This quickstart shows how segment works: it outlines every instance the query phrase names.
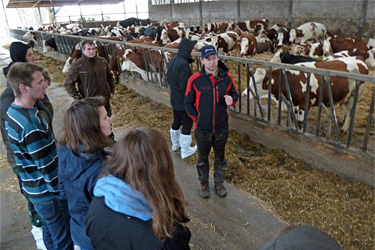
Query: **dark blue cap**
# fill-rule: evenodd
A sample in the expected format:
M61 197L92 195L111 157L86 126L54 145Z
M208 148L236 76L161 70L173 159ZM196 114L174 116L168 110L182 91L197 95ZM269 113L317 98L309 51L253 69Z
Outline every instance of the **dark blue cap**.
M212 45L205 45L207 46L203 46L201 49L201 57L204 58L205 58L210 55L217 54L218 54L214 46Z

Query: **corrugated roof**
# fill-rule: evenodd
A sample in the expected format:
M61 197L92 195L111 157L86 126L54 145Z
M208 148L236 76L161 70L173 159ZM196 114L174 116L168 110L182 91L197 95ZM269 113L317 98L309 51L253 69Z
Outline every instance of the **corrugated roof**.
M124 0L9 0L9 2L6 7L7 8L23 8L44 7L50 7L52 6L57 7L73 5L77 4L84 5L89 5L110 4L116 4L121 2Z

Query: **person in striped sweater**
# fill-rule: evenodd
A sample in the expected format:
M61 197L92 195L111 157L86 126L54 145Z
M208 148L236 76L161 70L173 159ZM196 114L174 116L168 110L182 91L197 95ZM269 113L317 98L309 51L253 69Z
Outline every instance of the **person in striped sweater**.
M73 244L70 234L69 217L67 202L64 194L59 192L58 169L58 158L54 134L51 127L35 106L36 101L44 98L48 85L43 76L43 68L35 64L25 62L17 62L11 68L8 74L8 81L15 95L15 100L8 109L5 124L11 146L15 155L15 159L21 180L24 194L29 197L30 201L34 204L35 209L42 219L43 225L43 239L47 249L73 249Z

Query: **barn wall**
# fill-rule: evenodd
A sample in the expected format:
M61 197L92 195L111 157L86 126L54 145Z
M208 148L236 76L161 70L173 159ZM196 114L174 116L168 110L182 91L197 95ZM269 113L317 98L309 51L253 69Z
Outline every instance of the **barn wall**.
M260 0L238 1L234 0L229 1L202 2L178 4L154 5L149 5L150 19L154 21L161 21L176 20L184 22L188 26L192 26L203 25L209 22L218 22L259 19L266 18L270 20L270 25L277 23L282 23L296 27L308 21L322 22L330 32L341 35L360 36L364 38L375 37L375 0L313 0Z

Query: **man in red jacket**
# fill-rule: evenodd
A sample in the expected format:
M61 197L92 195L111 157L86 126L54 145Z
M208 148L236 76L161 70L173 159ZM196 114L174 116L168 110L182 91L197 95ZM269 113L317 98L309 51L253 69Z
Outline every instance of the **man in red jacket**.
M215 192L218 196L223 197L227 196L227 191L223 184L225 177L225 171L227 163L225 159L225 147L228 137L228 114L227 107L236 105L238 94L233 82L233 78L228 72L228 68L220 61L215 49L212 45L208 45L201 48L201 62L203 66L201 71L196 73L189 78L188 85L186 91L184 103L185 110L195 123L195 137L198 148L198 161L197 166L198 176L201 186L199 193L202 198L210 198L208 178L209 180L209 163L208 158L212 146L214 150L214 176Z

